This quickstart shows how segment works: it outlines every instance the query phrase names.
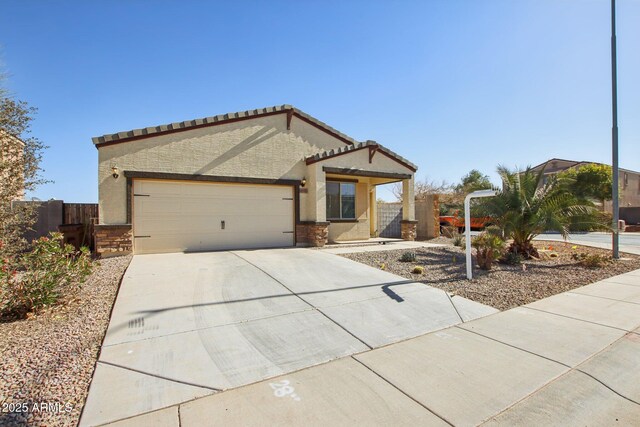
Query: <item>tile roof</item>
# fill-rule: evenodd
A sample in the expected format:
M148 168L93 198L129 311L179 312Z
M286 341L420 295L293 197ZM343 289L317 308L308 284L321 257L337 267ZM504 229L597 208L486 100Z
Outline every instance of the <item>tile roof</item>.
M311 124L322 129L349 144L355 144L357 141L333 128L325 123L288 104L276 106L230 113L185 121L166 124L103 135L92 138L93 143L97 146L107 143L123 142L134 139L195 128L208 126L263 116L278 114L290 113Z
M532 170L536 170L542 168L542 167L546 168L547 164L556 161L574 163L569 166L568 165L566 169L572 168L578 166L591 164L595 164L607 166L612 166L609 164L599 162L589 161L579 161L564 159L557 158L553 158L531 168ZM620 171L628 172L629 173L640 174L640 172L619 167Z
M307 164L318 162L354 151L360 150L369 147L375 147L378 151L382 152L391 158L406 166L415 172L417 170L417 166L401 156L376 142L376 141L369 140L365 142L360 142L353 145L348 145L341 148L326 151L310 156L305 159Z

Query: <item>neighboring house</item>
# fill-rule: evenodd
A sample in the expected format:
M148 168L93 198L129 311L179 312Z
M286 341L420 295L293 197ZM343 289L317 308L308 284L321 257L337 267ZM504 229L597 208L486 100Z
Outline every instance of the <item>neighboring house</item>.
M17 200L23 200L25 195L24 182L24 171L20 165L24 150L25 144L23 141L0 128L0 162L2 162L2 167L0 167L0 189L3 190L5 185L9 185L12 187L17 187L14 198ZM12 180L7 174L10 168ZM15 175L16 169L19 170L20 175Z
M640 172L619 168L619 193L620 197L619 202L619 207L640 207ZM571 168L574 168L589 164L603 164L597 162L577 161L553 158L532 168L537 171L544 169L545 181L547 176L555 174ZM606 201L604 207L607 212L612 212L612 205L611 201Z
M99 154L99 223L96 227L96 250L102 255L125 252L150 253L309 245L322 246L328 241L358 240L376 236L376 185L402 181L404 190L403 239L414 239L416 230L413 186L415 165L374 141L358 142L292 106L284 105L134 130L92 138Z

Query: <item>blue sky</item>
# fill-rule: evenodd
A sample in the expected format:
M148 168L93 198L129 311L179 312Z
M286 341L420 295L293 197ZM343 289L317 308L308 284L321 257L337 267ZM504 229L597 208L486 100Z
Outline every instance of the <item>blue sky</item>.
M45 177L56 182L41 187L34 195L42 199L57 198L70 202L97 202L97 154L90 137L118 131L279 104L290 103L358 140L374 139L419 165L418 179L457 181L473 167L496 179L495 165L532 166L552 157L610 162L611 108L610 79L610 24L608 0L291 1L233 2L191 1L0 1L0 64L10 77L6 85L16 96L39 108L32 132L50 146L44 158ZM640 0L618 0L618 55L620 150L621 168L640 169Z

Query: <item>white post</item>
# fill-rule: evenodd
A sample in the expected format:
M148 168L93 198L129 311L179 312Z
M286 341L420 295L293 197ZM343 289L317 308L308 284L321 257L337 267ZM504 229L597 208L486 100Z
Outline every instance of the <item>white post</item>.
M466 269L467 279L472 280L472 268L471 245L471 237L470 233L471 229L470 201L472 198L489 197L495 196L496 191L492 190L481 190L468 194L465 198L464 205L465 221L466 263Z

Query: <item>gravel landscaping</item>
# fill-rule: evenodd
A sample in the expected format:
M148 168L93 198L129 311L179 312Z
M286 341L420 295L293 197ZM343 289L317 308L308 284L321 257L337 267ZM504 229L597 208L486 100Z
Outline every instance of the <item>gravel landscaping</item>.
M442 238L430 242L451 245L444 247L414 249L416 262L400 262L399 259L406 250L342 254L346 258L363 263L418 282L442 289L453 294L504 310L525 304L620 274L640 268L640 256L621 253L624 259L615 262L611 262L600 268L589 268L581 265L571 257L573 253L581 253L606 256L610 258L610 251L560 242L550 242L538 241L534 243L541 253L541 259L525 261L520 265L495 264L492 270L486 271L474 267L474 278L471 282L466 279L465 254L463 250L450 244L450 239ZM415 274L411 272L415 266L424 266L424 274Z
M0 426L32 425L63 426L77 425L87 393L100 347L108 324L109 318L120 280L131 260L130 256L100 260L95 266L93 272L79 292L64 303L26 320L0 324ZM13 411L26 407L30 410L26 413ZM33 411L33 404L38 404L39 411Z

